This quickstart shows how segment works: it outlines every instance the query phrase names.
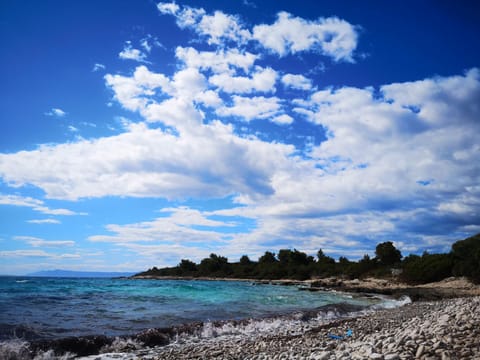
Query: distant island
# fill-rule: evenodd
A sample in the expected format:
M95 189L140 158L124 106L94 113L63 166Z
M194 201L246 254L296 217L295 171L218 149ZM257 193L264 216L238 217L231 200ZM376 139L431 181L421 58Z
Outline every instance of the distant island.
M375 251L375 257L371 258L368 254L358 261L351 261L344 257L340 257L338 261L328 256L320 249L315 258L295 249L280 249L277 254L268 251L256 261L252 261L247 255L243 255L238 262L230 263L227 258L213 253L198 264L185 258L175 267L158 268L154 267L144 272L138 273L132 277L137 278L213 278L275 280L282 279L303 280L333 277L339 277L347 279L359 279L368 277L385 278L394 278L413 285L423 284L438 281L454 276L462 276L466 277L475 284L480 284L480 233L466 239L455 242L449 253L431 254L425 251L421 256L413 254L403 257L400 251L390 241L377 244Z
M58 277L81 278L101 278L124 277L129 277L135 274L132 272L99 272L77 271L56 269L52 270L40 271L27 274L26 276L39 277Z

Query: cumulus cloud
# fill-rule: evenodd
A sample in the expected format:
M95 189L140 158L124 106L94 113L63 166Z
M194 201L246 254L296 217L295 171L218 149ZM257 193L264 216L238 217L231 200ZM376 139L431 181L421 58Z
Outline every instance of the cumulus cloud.
M292 123L293 123L294 120L290 115L284 114L280 115L279 115L271 119L272 121L273 122L280 125L288 125Z
M56 117L61 118L66 116L67 114L66 112L59 108L52 108L47 112L45 112L45 115L48 116Z
M259 69L249 77L232 76L226 73L214 75L209 78L210 83L218 87L223 91L229 93L241 93L264 92L274 92L277 75L276 71L270 68L266 68L264 69Z
M278 13L276 22L270 25L264 24L254 26L252 30L246 29L238 16L226 14L220 11L215 11L211 16L202 8L195 8L187 6L181 7L173 3L159 3L157 7L161 14L175 16L178 27L190 29L206 39L208 44L225 46L229 42L240 44L245 44L251 41L255 41L259 43L265 48L281 57L304 51L313 51L332 58L335 61L344 61L353 62L353 53L357 46L358 36L356 27L344 20L335 17L323 18L313 21L294 16L286 12Z
M288 74L284 74L286 75L282 76L281 80L284 85L284 86L289 87L294 89L305 90L311 90L312 86L312 84L311 80L307 78L302 75Z
M251 36L250 32L246 29L244 29L239 18L235 16L226 14L221 11L216 11L211 15L206 13L205 9L199 8L194 8L187 6L181 8L177 5L172 3L159 3L157 7L160 13L175 16L179 27L184 28L189 28L201 36L207 39L208 44L221 44L225 42L231 41L239 43L245 43Z
M321 18L315 21L311 21L296 17L286 12L280 12L275 23L271 25L264 24L253 27L253 38L260 42L264 47L281 56L285 56L289 54L293 54L304 51L316 51L331 58L336 61L353 61L353 53L357 45L357 33L355 27L346 21L335 17L325 18Z
M250 121L256 119L267 119L276 115L281 108L280 101L277 97L271 97L267 98L262 96L249 97L235 96L232 97L233 105L228 107L224 107L217 109L216 113L221 116L234 116L239 117L247 121Z
M90 237L89 240L95 242L133 243L149 241L150 242L155 241L161 243L169 243L196 242L203 243L207 237L211 241L221 241L227 235L214 229L223 226L231 227L235 225L234 223L209 219L209 214L185 207L167 208L162 210L163 216L159 217L152 221L122 225L111 224L106 226L107 230L114 235L99 235Z
M133 48L131 42L127 41L123 49L118 55L120 59L127 60L133 60L139 62L146 62L146 58L147 56L145 53L138 49Z
M405 249L428 248L439 235L432 230L433 224L442 223L442 231L456 234L478 227L480 169L477 161L480 150L478 143L480 90L479 70L475 68L462 75L431 78L370 88L345 87L320 89L307 77L264 65L265 54L249 52L245 49L267 50L281 57L312 50L336 61L353 61L357 42L356 27L338 18L303 19L283 12L272 25L256 25L251 32L236 16L170 3L159 3L158 10L163 14L174 16L179 26L196 32L209 46L208 51L185 47L175 48L176 68L172 74L161 74L141 64L130 75L106 74L105 81L115 100L127 110L136 112L143 120L124 122L123 132L118 135L69 143L43 145L34 150L0 154L0 176L6 185L17 188L32 185L44 191L47 198L70 200L110 196L154 197L176 200L192 198L230 198L238 206L209 213L189 208L167 209L153 219L127 224L109 224L106 233L89 236L91 242L109 242L142 255L168 253L175 257L188 252L199 256L207 252L202 241L212 239L211 248L235 257L248 248L252 255L277 247L279 241L314 253L320 246L327 252L341 254L355 246L359 258L380 240L390 240L401 231ZM280 141L289 141L300 117L310 122L311 128L325 133L326 138L301 151ZM51 209L42 200L2 194L0 204L25 206L48 215L74 215L65 209ZM256 123L273 128L286 135L282 138L266 136L247 122L264 119L284 127L272 126L265 121ZM220 221L216 216L253 220L255 226L246 233L227 220ZM125 50L138 50L125 58L145 62L145 54L127 42ZM285 93L300 94L296 100L285 97ZM141 42L141 49L148 52L151 44ZM232 228L227 237L219 228ZM22 252L1 255L21 256ZM239 127L247 129L240 136ZM277 91L277 80L283 85ZM235 50L227 45L239 45Z
M43 189L49 198L64 199L76 199L86 197L99 197L111 195L123 196L179 198L187 196L210 196L221 197L240 192L264 194L272 191L268 181L272 170L285 155L293 150L291 146L265 143L254 139L249 140L240 138L233 134L233 129L218 122L197 128L191 133L185 132L179 137L157 129L150 129L144 125L132 126L128 132L115 136L88 141L84 140L75 143L45 146L33 151L0 155L0 173L3 179L16 186L31 184Z
M246 51L242 52L237 49L230 49L224 50L220 49L216 51L198 51L191 47L186 48L182 47L177 47L176 52L176 57L188 68L197 68L203 70L211 70L217 73L235 73L237 69L241 69L244 73L248 73L255 61L259 56Z

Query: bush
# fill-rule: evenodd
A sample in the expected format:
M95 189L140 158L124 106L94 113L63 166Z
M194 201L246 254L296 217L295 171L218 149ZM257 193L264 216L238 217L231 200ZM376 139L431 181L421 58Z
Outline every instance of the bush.
M473 282L480 285L480 234L475 235L464 240L458 241L452 245L453 273L456 276L466 276Z
M403 264L403 271L401 275L401 278L408 283L413 284L420 284L438 281L451 276L453 263L450 254L432 254L424 253L423 256L411 255L404 259Z

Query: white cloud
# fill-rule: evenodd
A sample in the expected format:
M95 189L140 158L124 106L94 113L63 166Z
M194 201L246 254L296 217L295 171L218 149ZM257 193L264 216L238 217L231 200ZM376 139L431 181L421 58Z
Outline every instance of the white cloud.
M259 68L256 72L252 73L251 77L232 76L228 73L224 73L211 76L209 79L210 83L218 87L223 91L229 93L236 93L269 92L274 92L277 75L276 71L270 68L263 69Z
M107 69L105 68L107 67L103 64L99 63L95 63L92 69L92 72L96 72L99 71Z
M34 220L30 220L26 221L29 223L38 224L58 224L62 223L58 220L56 219L32 219Z
M163 14L165 14L176 15L180 8L176 3L158 3L157 6L158 10Z
M147 97L154 95L157 89L168 94L173 93L174 90L169 79L162 74L152 73L143 65L136 68L133 77L107 74L105 78L107 85L111 87L115 93L115 97L127 110L138 111L144 108L148 102Z
M130 130L117 136L107 137L89 141L85 140L67 144L43 146L37 150L0 155L0 174L4 180L15 186L32 184L44 190L49 198L72 200L85 197L122 196L181 198L188 196L212 196L221 197L236 193L264 194L272 191L269 183L273 168L281 164L286 154L293 151L293 147L280 144L270 144L254 139L242 139L233 134L232 127L216 122L181 132L180 136L172 135L159 129L150 129L143 125L131 126Z
M281 110L280 100L275 97L271 97L267 98L262 96L252 97L243 97L234 95L232 96L233 106L228 107L224 107L217 109L216 113L221 116L237 116L249 121L256 119L267 119L275 116Z
M184 207L178 208L168 208L161 210L165 215L152 221L123 225L118 225L112 224L106 226L107 230L115 234L113 235L99 235L90 237L89 240L95 242L132 243L145 242L143 241L163 243L166 244L170 243L195 242L203 243L207 237L211 241L223 241L225 234L214 229L215 227L224 226L230 227L235 225L228 222L213 220L208 217L208 213L203 213L197 210ZM197 229L200 225L203 229Z
M281 56L306 51L314 51L330 57L335 61L346 61L353 62L353 53L357 46L357 32L355 26L337 17L322 18L312 21L293 16L286 12L278 13L276 22L271 25L262 24L254 26L252 32L244 27L239 17L216 11L211 16L202 8L194 8L186 6L181 8L173 3L160 3L156 6L163 15L171 15L175 17L180 28L189 28L202 37L206 38L208 44L225 46L229 42L244 44L255 39L265 48Z
M64 216L79 215L86 215L83 213L77 213L73 211L66 209L52 209L46 206L43 201L29 197L25 197L16 195L10 195L0 194L0 205L18 206L25 207L29 207L38 212L48 215L60 215Z
M66 112L59 108L53 108L46 112L45 115L54 117L58 117L60 118L66 116L67 114Z
M354 26L344 20L339 19L335 17L325 18L321 18L315 21L311 21L296 17L286 12L280 12L275 23L271 25L258 25L253 28L253 38L260 42L264 47L272 51L280 56L284 56L303 51L316 51L321 53L326 56L332 57L336 61L353 61L353 52L357 45L357 33Z
M54 254L46 252L42 250L12 250L10 251L0 251L0 257L7 258L11 258L36 257L54 259L77 259L81 256L77 254Z
M248 52L242 52L237 49L232 49L212 51L198 51L191 47L186 48L182 47L177 47L176 54L177 59L183 62L187 68L197 68L203 70L211 69L216 73L231 73L236 71L236 69L240 69L247 73L259 56Z
M133 48L131 42L127 41L122 51L118 55L120 59L129 60L133 60L139 62L146 62L146 59L147 55L140 50L138 49Z
M67 240L53 241L49 240L45 240L40 238L28 236L17 236L13 239L26 242L33 247L51 247L56 248L71 247L75 245L74 241Z
M207 14L205 10L201 8L194 8L187 6L181 8L177 5L172 3L159 3L157 7L161 14L176 16L177 24L180 28L189 28L201 36L206 38L208 44L213 44L218 45L230 41L240 43L244 43L250 39L251 35L249 31L243 27L238 17L226 14L221 11L216 11L211 15Z
M200 35L204 35L208 37L208 44L219 44L226 40L234 41L239 43L243 43L248 40L251 36L250 32L242 27L239 23L239 19L235 16L227 15L220 11L215 11L213 15L203 15L200 21L197 25L196 30Z
M290 87L295 89L304 90L311 90L312 88L312 84L311 80L303 76L304 75L285 74L281 79L282 83L287 87Z
M290 116L286 114L282 114L273 118L272 121L273 122L280 125L288 125L292 123L293 123L294 119Z

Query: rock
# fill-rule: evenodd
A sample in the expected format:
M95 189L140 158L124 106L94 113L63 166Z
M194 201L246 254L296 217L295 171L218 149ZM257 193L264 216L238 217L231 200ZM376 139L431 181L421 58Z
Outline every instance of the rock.
M401 357L397 354L388 354L384 356L384 360L399 360L400 358Z
M316 353L314 357L315 360L326 360L330 359L331 355L331 353L327 351L323 351L323 352Z
M415 356L416 358L420 358L423 353L424 353L425 348L426 347L422 344L418 346Z
M369 359L376 360L383 360L384 358L385 357L381 354L377 353L372 353L371 355L370 353Z

